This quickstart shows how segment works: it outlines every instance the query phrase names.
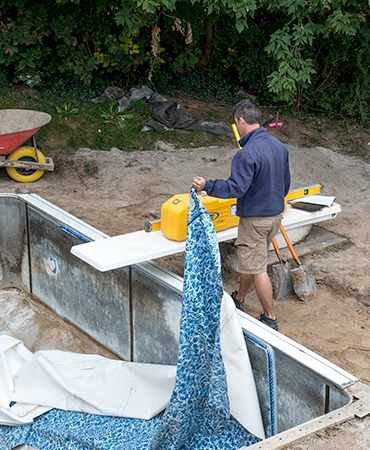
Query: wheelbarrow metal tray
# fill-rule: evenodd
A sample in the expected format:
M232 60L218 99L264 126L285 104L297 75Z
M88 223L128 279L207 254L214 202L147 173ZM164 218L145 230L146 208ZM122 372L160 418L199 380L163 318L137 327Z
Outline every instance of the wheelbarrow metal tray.
M43 112L31 110L11 109L7 109L3 110L0 110L0 155L8 155L37 133L43 126L50 122L51 118L49 114Z

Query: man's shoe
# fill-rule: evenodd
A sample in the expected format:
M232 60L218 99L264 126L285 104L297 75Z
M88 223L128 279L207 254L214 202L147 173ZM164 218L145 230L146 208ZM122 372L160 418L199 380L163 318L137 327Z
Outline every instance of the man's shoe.
M266 314L262 314L256 319L268 326L277 331L278 331L278 324L276 319L272 319L265 315Z
M231 293L231 296L235 304L236 308L244 312L244 300L241 302L236 299L236 298L238 291L235 291Z

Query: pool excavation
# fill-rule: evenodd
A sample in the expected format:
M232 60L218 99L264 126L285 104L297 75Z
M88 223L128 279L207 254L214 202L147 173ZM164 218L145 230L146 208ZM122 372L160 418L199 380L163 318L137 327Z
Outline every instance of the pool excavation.
M149 259L137 252L133 263L133 236L112 238L36 195L0 194L0 301L2 308L0 336L11 336L20 341L32 352L56 349L103 356L118 361L165 367L177 367L184 288L184 279L151 260L162 255L156 246ZM249 358L261 419L263 436L240 445L240 440L234 449L279 449L309 434L355 417L363 417L370 413L370 390L354 376L280 333L270 329L245 313L229 311L231 317L235 313L240 324L242 340ZM332 219L341 210L338 204L325 215L300 211L301 222L288 214L284 225L292 240L298 242L297 233L306 236L315 221ZM8 427L3 425L0 430L0 449L9 449L6 439ZM185 243L173 241L166 254L184 251ZM235 229L217 233L219 241L232 239ZM237 429L241 425L232 423L229 430ZM65 416L61 415L57 418L60 427ZM144 240L153 233L140 233ZM136 448L122 445L110 448ZM126 255L123 249L126 244L130 247ZM299 232L297 223L306 228ZM222 303L229 305L223 294ZM230 370L226 361L226 377ZM17 445L27 444L18 439ZM307 214L311 214L312 222L307 219ZM279 246L284 245L280 237Z

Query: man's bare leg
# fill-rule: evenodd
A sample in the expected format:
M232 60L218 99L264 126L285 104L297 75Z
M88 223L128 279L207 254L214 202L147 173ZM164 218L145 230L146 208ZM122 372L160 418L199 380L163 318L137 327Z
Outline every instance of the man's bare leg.
M273 294L271 282L267 272L266 272L252 276L253 278L257 295L262 305L263 310L265 315L272 319L277 319L274 312L273 299Z
M246 295L252 283L253 279L253 275L247 274L241 274L240 277L239 285L239 289L237 293L236 298L239 302L243 302Z

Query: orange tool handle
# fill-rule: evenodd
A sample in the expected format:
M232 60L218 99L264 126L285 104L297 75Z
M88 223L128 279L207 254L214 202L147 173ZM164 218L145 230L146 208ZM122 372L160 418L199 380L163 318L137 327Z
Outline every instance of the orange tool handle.
M295 251L291 242L282 224L280 226L280 231L284 238L291 253L293 257L299 266L301 265L301 263L296 252Z
M283 261L283 257L279 247L277 243L276 238L274 237L271 242L274 248L275 252L277 256L281 263Z

